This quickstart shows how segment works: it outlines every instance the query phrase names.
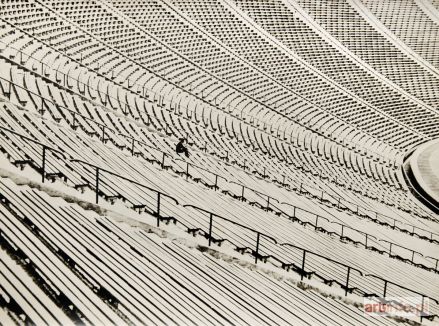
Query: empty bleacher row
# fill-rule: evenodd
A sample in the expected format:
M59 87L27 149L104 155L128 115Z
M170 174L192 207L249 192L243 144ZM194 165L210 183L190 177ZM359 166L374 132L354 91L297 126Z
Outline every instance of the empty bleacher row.
M2 192L14 199L0 205L1 222L2 263L7 264L9 273L3 276L11 282L21 270L14 267L18 264L46 279L45 294L31 278L23 286L32 294L26 297L30 304L21 303L19 295L3 282L1 286L23 309L20 315L26 315L26 322L43 323L72 323L64 316L67 312L73 322L100 324L111 323L123 324L129 322L164 324L278 324L311 325L324 324L343 325L347 323L385 325L398 323L390 319L366 319L362 310L338 300L325 297L313 290L302 290L287 280L277 279L264 272L221 260L179 242L161 238L140 228L132 228L90 211L85 211L78 206L49 196L43 192L16 185L8 179L2 179L0 185ZM45 301L45 307L38 309L37 300ZM88 294L80 302L77 297L79 293ZM53 307L40 319L42 315L49 306ZM60 270L55 275L50 268ZM8 258L7 251L14 259Z

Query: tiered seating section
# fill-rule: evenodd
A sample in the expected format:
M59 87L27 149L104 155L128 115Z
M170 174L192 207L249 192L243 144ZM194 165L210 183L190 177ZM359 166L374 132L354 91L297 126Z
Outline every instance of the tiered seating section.
M280 27L319 43L322 50L349 74L356 73L378 90L377 77L352 61L350 56L336 52L302 20L297 20L283 2L207 1L198 3L177 0L170 2L116 1L111 2L67 1L18 1L1 3L0 104L0 145L5 157L16 166L37 171L45 180L95 195L96 204L105 201L131 209L131 215L165 228L170 223L188 235L207 237L209 244L220 250L225 247L268 264L279 272L314 279L359 296L389 295L409 296L415 294L432 298L429 319L437 316L439 226L436 216L416 201L405 186L400 168L405 151L437 134L421 119L407 118L385 105L372 110L374 95L348 91L349 79L340 79L303 47L299 36L279 35ZM229 264L177 241L171 241L121 224L102 214L95 214L4 178L0 181L1 245L1 301L8 314L0 317L42 323L81 322L99 324L117 323L192 324L218 323L285 324L370 324L358 308L306 291L235 263ZM429 103L414 104L388 82L378 92L394 95L409 112L427 112ZM175 143L182 137L189 137L191 157L186 159L174 154ZM243 14L247 13L259 26L250 26ZM395 118L380 126L385 116L381 110ZM299 307L294 314L289 307L292 302ZM373 321L378 324L394 322L386 319ZM279 39L274 43L263 31ZM282 21L294 21L296 25L283 25ZM375 117L362 124L372 111ZM416 78L426 73L419 67ZM285 46L299 55L287 52Z
M439 27L418 5L416 1L407 0L399 2L387 1L382 1L378 2L366 0L362 1L373 14L392 31L395 35L429 62L439 69L439 60L435 46L439 37Z
M309 12L312 17L347 48L366 62L383 75L394 82L408 92L434 108L438 105L437 99L433 94L436 92L438 83L438 72L426 68L419 64L414 58L409 56L381 33L352 6L357 1L330 1L296 0L300 5Z

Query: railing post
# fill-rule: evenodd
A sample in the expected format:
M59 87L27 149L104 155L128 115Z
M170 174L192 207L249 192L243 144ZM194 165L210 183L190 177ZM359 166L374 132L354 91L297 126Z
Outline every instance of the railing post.
M102 126L102 142L105 142L105 126Z
M8 81L8 99L11 100L12 86L12 82L10 81Z
M260 236L260 232L257 232L256 246L255 255L255 264L257 264L259 251Z
M341 199L342 198L338 197L337 206L338 209L340 209Z
M46 182L45 181L45 174L46 158L46 147L47 146L43 145L42 156L42 183Z
M293 209L293 217L296 218L296 206L294 206Z
M345 289L345 296L347 296L348 290L349 280L351 267L349 266L348 265L347 275Z
M160 221L160 206L161 198L161 194L162 193L158 192L157 199L157 210L156 214L157 218L157 227L159 227Z
M187 162L186 173L186 180L188 180L189 174L189 162Z
M304 271L305 266L306 252L305 248L304 250L303 248L303 253L302 266L301 281L303 281L304 274L305 270Z
M215 188L214 186L215 190L219 187L217 185L218 183L218 175L215 175Z
M267 196L267 212L270 206L270 196Z
M213 214L211 211L210 213L209 230L209 236L208 245L210 248L211 244L212 235L213 219Z
M384 282L383 297L386 297L387 291L387 285L388 281L386 279Z
M344 235L344 226L345 225L341 224L341 237L345 236Z
M285 185L285 175L283 175L283 180L282 185Z
M302 193L302 189L303 185L304 184L300 183L299 193Z
M367 250L367 247L368 235L369 234L365 233L365 247Z
M263 177L265 180L266 176L266 169L264 166L263 171Z
M73 123L71 124L73 124L72 128L76 128L75 124L76 122L76 112L73 112Z
M393 245L390 241L389 244L390 246L389 251L389 255L393 254L392 253L392 245Z
M99 196L99 179L100 175L99 175L100 170L97 166L96 168L96 174L95 178L96 184L95 188L96 194L96 204L98 204Z
M316 229L317 231L318 223L319 215L316 214L315 231Z
M243 184L242 186L242 190L241 195L243 201L244 199L244 192L245 188Z
M132 139L132 144L131 153L133 157L134 155L134 145L135 141L133 137Z

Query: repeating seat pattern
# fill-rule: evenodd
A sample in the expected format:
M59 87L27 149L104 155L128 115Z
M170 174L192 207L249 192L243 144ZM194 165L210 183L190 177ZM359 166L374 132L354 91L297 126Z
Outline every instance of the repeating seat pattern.
M282 0L265 2L234 0L185 1L85 0L57 1L20 0L0 3L0 173L0 323L95 324L396 324L395 319L368 319L354 303L329 297L341 294L350 298L417 295L430 301L430 313L421 317L433 319L439 316L438 288L439 234L438 216L415 198L405 180L403 165L411 150L437 136L437 104L433 94L437 89L437 75L425 62L435 63L434 46L410 40L407 22L421 21L419 34L430 28L434 36L434 23L414 0L398 4L349 1L326 2ZM174 149L180 138L187 138L190 157L179 156ZM401 39L383 37L388 31L376 21L380 20ZM389 15L404 16L413 11L414 16L388 21ZM353 25L354 31L345 30L343 21ZM420 54L411 56L409 47Z

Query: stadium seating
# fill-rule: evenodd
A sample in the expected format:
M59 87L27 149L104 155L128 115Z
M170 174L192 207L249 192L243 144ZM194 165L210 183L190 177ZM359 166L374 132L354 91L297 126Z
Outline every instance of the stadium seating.
M393 2L382 1L384 2L363 1L370 11L394 33L402 41L418 53L425 59L437 67L439 67L439 62L435 51L434 45L438 37L439 27L422 10L415 1ZM399 19L392 19L392 17L398 17Z
M19 0L0 3L0 159L2 164L0 186L0 279L0 322L122 324L126 323L165 324L394 324L395 319L368 319L355 303L326 296L368 297L418 295L430 301L429 320L439 316L438 290L439 230L438 217L414 197L404 179L402 164L416 146L437 137L436 80L434 46L412 41L409 32L414 20L422 22L417 33L434 32L434 22L413 0L395 5L365 1L318 2L313 0L281 1L208 0L197 3L188 0L156 1L117 0L105 1L59 1ZM174 153L180 138L188 138L189 158ZM68 203L64 200L74 190L85 201ZM380 19L400 40L382 36L388 31L376 23ZM122 210L127 219L116 218L107 212Z

